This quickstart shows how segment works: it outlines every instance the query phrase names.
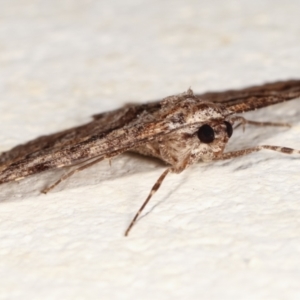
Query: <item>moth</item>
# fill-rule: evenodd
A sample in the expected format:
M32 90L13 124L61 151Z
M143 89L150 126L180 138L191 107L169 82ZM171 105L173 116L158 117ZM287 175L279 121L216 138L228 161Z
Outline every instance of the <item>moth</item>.
M167 167L155 183L145 201L132 220L125 232L126 237L153 194L159 189L168 172L179 173L199 161L209 161L229 159L266 149L288 154L299 153L300 151L285 147L266 145L261 145L251 148L229 152L224 151L226 145L236 127L248 124L263 126L287 126L287 124L268 122L258 122L247 120L237 114L261 108L300 97L300 80L287 80L242 89L219 92L211 92L195 95L191 89L181 94L167 97L160 101L139 105L131 104L116 110L94 115L92 121L86 124L49 135L39 137L24 144L19 145L0 155L0 184L20 180L28 176L42 172L50 169L65 168L66 172L60 179L47 187L41 192L46 193L74 174L95 164L105 159L110 159L126 151L131 151L158 158L165 162Z

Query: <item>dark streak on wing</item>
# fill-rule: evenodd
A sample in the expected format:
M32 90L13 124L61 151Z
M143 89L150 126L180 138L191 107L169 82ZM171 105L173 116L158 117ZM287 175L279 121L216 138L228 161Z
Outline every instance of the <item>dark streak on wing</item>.
M202 94L195 95L196 97L210 101L215 103L219 103L223 105L227 108L237 113L241 113L249 111L290 100L300 97L300 80L289 80L287 81L281 81L250 87L244 89L223 91L219 92L209 92Z

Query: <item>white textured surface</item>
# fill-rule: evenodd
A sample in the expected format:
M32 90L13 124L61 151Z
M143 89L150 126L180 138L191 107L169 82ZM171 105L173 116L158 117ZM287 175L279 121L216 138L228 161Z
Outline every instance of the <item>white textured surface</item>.
M77 175L46 196L37 191L60 176L58 172L48 172L17 183L2 185L0 191L0 299L273 299L300 299L300 159L269 152L263 152L231 161L198 165L179 175L169 176L146 210L146 216L139 221L127 239L121 235L163 169L157 162L126 155L113 161L112 169L105 162ZM0 21L0 118L1 151L34 137L86 122L92 114L118 107L127 102L142 102L181 92L191 86L197 92L245 86L274 80L300 77L300 2L270 0L186 1L121 1L1 0ZM239 148L259 143L274 144L300 148L299 100L248 114L251 119L285 121L294 123L293 129L247 128L246 133L236 132L230 148Z

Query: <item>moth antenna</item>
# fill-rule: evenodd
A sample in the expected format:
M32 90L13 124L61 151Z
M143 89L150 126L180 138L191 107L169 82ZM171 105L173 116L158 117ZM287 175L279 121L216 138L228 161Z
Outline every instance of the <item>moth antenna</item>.
M234 158L246 155L251 153L260 151L264 149L270 150L283 153L284 154L300 154L300 150L293 149L291 148L278 146L266 145L261 145L255 147L241 150L229 152L227 153L223 153L222 156L216 158L215 160L222 160Z
M240 122L233 128L235 129L242 125L243 125L243 131L245 128L245 124L248 124L256 126L269 126L282 127L286 127L290 128L292 126L288 123L272 122L263 122L248 120L243 117L239 116L235 116L237 117L232 117L230 120L234 122L236 121Z
M160 187L167 174L169 173L170 169L166 169L161 175L156 182L152 188L148 196L141 207L140 208L135 215L130 224L125 232L125 236L128 236L129 232L136 222L141 213L148 203L151 198Z
M80 167L69 172L65 174L58 180L53 184L43 189L41 192L45 194L47 193L54 188L63 181L70 177L76 173L89 167L105 159L105 157L101 157L89 163L85 164Z
M286 127L290 128L292 127L291 124L287 123L275 122L260 122L256 121L246 120L246 124L248 124L258 126L267 126L282 127Z

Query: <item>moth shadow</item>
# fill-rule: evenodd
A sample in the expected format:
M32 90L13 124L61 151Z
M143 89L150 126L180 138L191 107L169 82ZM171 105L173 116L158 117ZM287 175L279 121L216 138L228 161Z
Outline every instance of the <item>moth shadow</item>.
M115 158L110 161L108 160L103 161L77 173L63 181L48 193L56 193L65 190L75 189L84 186L91 186L100 184L103 182L120 178L127 176L148 172L164 165L163 162L155 158L147 157L138 154L127 152ZM1 185L0 196L0 202L17 201L32 197L47 196L41 193L41 191L55 182L72 169L69 168L53 170L34 175L17 182L12 182Z

